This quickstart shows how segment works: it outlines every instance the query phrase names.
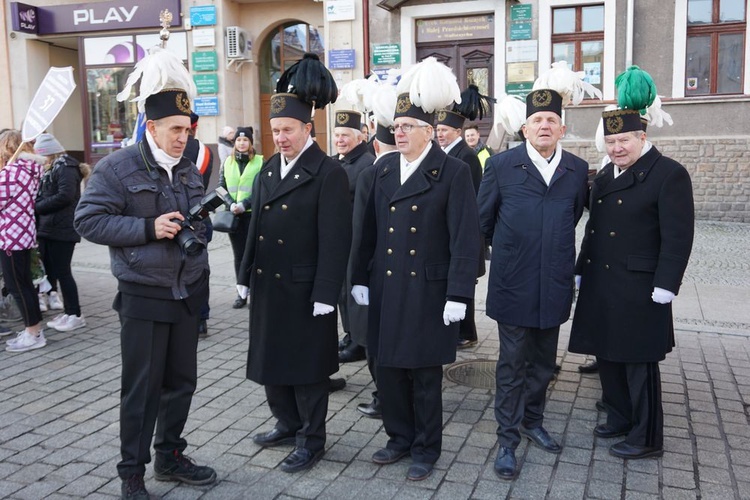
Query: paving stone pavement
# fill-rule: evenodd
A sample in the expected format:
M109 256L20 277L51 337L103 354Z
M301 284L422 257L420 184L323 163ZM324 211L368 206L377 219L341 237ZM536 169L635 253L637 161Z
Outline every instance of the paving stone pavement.
M563 369L551 385L544 426L565 445L561 455L550 455L523 442L516 452L523 469L515 482L501 481L493 471L496 446L493 391L444 382L444 449L432 478L416 484L404 480L409 461L377 467L369 458L387 439L380 422L359 415L355 405L368 401L373 388L364 362L342 365L339 374L347 379L347 388L331 395L327 425L328 439L326 456L311 471L290 475L275 469L289 449L259 449L250 436L274 425L262 387L245 379L248 311L231 309L234 293L231 250L224 234L209 246L212 266L210 336L199 344L199 380L186 430L189 455L216 468L220 479L213 487L192 487L154 481L149 465L146 484L152 495L175 499L477 499L574 499L578 498L667 499L750 498L750 344L750 225L698 222L694 253L675 306L677 347L661 365L665 419L665 453L663 458L626 462L608 455L608 447L617 440L594 438L592 428L604 418L593 406L601 394L597 376L579 374L576 368L585 358L566 351L570 324L562 327L558 353ZM0 353L0 499L112 498L119 496L120 484L114 468L119 456L118 425L120 359L118 319L111 306L117 284L110 274L107 249L83 241L76 250L74 266L88 327L67 334L47 330L48 346L23 354ZM480 341L476 348L459 352L458 360L495 359L499 350L495 324L484 315L485 280L481 280L477 294L477 319Z

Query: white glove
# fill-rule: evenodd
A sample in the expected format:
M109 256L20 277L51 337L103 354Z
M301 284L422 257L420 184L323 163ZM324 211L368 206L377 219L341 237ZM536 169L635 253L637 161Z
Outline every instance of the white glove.
M575 287L576 289L580 289L581 281L581 275L575 275L574 277Z
M466 314L467 305L463 303L451 301L446 301L443 316L444 323L447 327L451 323L460 321L464 319Z
M369 305L369 288L365 286L359 285L353 285L352 287L351 294L357 304L362 306Z
M237 284L236 287L238 294L240 298L245 299L248 297L249 290L248 287L243 285Z
M245 209L244 205L240 203L232 203L230 206L230 210L233 214L237 215L242 213L246 210Z
M325 315L330 313L334 311L334 306L329 305L317 302L314 302L313 316Z
M652 294L652 300L656 303L663 304L667 304L671 302L675 298L675 294L668 290L657 287L654 287Z

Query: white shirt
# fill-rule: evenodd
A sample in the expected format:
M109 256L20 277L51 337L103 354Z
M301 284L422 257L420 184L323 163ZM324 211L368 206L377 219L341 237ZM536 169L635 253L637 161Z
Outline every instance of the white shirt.
M286 177L289 172L296 163L299 158L308 148L312 146L313 142L313 138L308 136L307 142L300 153L295 157L291 160L287 162L287 161L283 154L280 155L281 159L280 174L282 179Z
M400 178L402 186L410 176L415 172L430 150L432 146L432 141L427 142L427 146L418 158L413 162L409 163L406 159L402 154L400 158Z
M177 158L172 157L159 148L150 132L146 131L145 134L149 147L156 163L167 172L170 182L172 181L172 173L173 167L180 163L181 157Z
M562 147L559 141L557 144L555 152L551 160L548 163L548 159L542 157L538 151L527 140L525 144L528 155L542 176L546 184L549 186L551 179L560 163L562 155Z
M446 146L447 147L442 148L445 153L447 153L455 147L462 139L459 135L453 142Z

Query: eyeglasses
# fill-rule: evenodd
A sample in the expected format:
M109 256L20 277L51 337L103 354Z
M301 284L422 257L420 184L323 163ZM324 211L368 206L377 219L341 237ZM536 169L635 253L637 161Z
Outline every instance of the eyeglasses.
M389 127L389 132L394 135L399 129L403 132L408 134L416 127L427 127L430 125L424 125L404 124L401 124Z

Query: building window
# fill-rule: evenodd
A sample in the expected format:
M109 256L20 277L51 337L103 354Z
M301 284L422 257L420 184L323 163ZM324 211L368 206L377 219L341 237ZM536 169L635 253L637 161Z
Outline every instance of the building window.
M688 0L687 11L687 33L685 79L685 96L713 94L742 94L744 69L743 65L746 30L746 19L745 0Z
M601 90L603 86L604 38L604 4L597 5L569 6L552 9L552 62L567 61L572 70L585 72L584 80Z

